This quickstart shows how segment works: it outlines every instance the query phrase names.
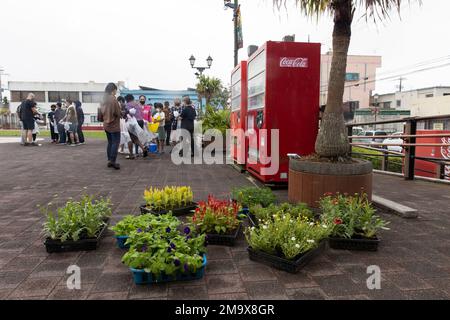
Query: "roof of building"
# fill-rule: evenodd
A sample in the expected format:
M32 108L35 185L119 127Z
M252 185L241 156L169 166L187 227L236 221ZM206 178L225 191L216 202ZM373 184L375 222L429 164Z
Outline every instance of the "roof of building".
M424 91L434 89L446 89L450 90L450 86L433 86L435 87L430 87L415 89L403 91L399 92L401 91L392 92L390 93L378 94L378 96L382 96L393 95L399 93L406 93L411 92ZM374 95L376 95L375 93Z

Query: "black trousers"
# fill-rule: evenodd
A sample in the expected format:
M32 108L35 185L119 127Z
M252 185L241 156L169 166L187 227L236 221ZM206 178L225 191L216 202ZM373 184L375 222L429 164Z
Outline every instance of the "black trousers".
M79 143L85 143L85 140L84 135L82 129L82 125L84 124L78 124L77 129L77 131Z
M166 145L169 146L170 146L170 137L172 129L172 125L171 124L164 126L166 133Z
M58 141L58 135L59 134L55 133L55 127L52 125L50 125L51 137L52 141Z

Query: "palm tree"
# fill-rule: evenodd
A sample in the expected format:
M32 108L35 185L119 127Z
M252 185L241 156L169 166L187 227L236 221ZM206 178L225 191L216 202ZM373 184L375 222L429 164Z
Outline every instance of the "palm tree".
M210 105L212 99L219 95L220 94L223 87L220 79L212 77L208 77L203 75L199 77L199 82L196 89L199 96L206 99L206 106Z
M396 9L400 11L401 0L295 0L296 4L304 14L311 17L327 13L334 17L333 44L333 53L329 83L328 90L328 98L326 110L323 116L320 131L316 143L316 153L321 157L325 157L337 159L348 155L350 147L342 109L345 84L345 77L347 65L347 56L351 38L351 28L356 8L361 7L365 9L366 17L374 18L373 20L386 18L391 9ZM288 0L273 0L279 10L281 6L286 4Z

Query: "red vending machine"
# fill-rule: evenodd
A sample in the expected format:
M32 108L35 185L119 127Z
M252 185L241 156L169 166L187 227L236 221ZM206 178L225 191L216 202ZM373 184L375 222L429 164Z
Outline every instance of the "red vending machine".
M231 154L235 164L245 167L246 163L247 147L245 135L246 126L247 108L248 99L247 98L247 61L243 61L232 71L231 82L231 107L232 111L231 116L232 141L231 146Z
M284 184L288 182L289 162L288 154L309 155L315 151L315 142L317 137L319 124L319 110L321 45L317 43L273 42L267 42L250 57L248 63L248 104L247 127L249 138L247 170L262 182L268 184ZM271 134L273 129L278 129L279 141L271 141Z

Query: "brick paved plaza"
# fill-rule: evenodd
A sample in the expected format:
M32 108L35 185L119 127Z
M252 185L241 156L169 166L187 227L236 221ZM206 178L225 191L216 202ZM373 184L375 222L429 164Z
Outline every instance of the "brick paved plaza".
M396 201L419 210L421 218L410 221L381 211L382 217L391 222L391 231L381 232L382 242L378 253L335 251L329 249L297 275L287 274L250 261L246 251L246 244L243 235L235 248L209 247L206 275L204 279L196 282L143 286L136 286L127 267L121 264L122 250L116 248L111 231L103 239L98 251L50 255L46 253L41 232L43 217L36 205L51 201L62 205L71 197L77 198L84 192L111 197L114 204L113 224L129 213L138 213L144 188L148 186L187 185L192 187L197 201L205 199L210 192L219 197L228 197L231 188L251 184L245 176L227 166L173 166L167 153L163 158L152 157L146 160L128 161L121 158L122 170L116 172L106 168L105 141L90 141L88 145L76 148L58 147L46 144L40 148L25 148L15 144L0 144L0 299L304 299L450 299L450 215L448 211L450 200L450 186L421 182L406 182L400 178L376 175L374 188L377 195ZM66 269L73 264L81 266L82 290L70 292L66 287ZM366 285L366 270L369 265L379 265L382 272L382 290L369 291ZM287 190L278 190L277 194L281 200L287 199Z

